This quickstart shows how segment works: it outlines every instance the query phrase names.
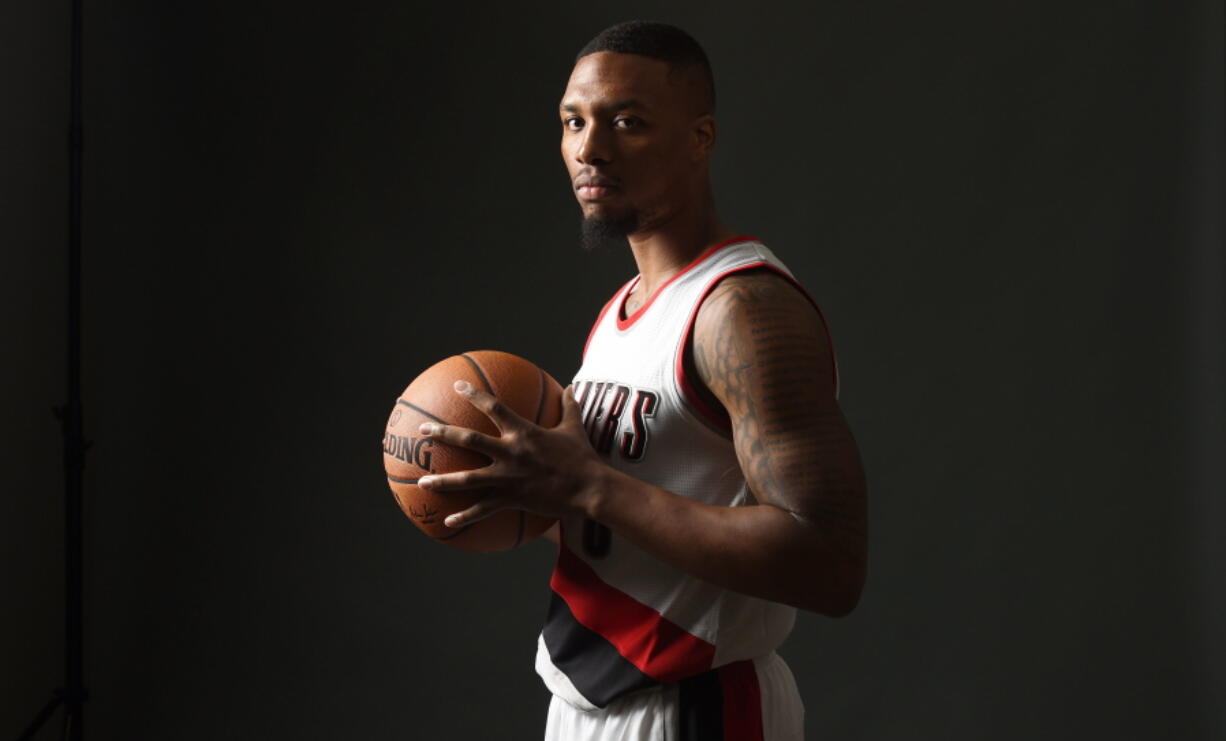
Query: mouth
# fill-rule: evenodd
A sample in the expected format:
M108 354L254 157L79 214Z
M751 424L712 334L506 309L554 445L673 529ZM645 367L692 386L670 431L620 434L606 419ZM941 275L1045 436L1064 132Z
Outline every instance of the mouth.
M576 190L579 198L585 200L592 201L605 200L611 197L619 190L616 186L608 185L581 185Z

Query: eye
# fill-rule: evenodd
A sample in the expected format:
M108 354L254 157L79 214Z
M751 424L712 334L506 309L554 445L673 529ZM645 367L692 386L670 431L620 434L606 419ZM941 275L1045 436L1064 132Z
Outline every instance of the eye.
M582 127L583 122L582 119L574 116L571 116L564 119L563 122L564 127L571 130L576 130Z
M637 118L631 117L622 117L615 119L613 126L624 129L628 129L638 127L641 123Z

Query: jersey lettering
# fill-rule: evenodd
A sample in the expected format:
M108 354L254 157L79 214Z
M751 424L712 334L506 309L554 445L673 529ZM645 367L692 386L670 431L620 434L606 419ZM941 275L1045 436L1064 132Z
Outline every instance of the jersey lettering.
M575 398L578 405L580 406L582 415L586 415L587 405L586 399L592 385L592 381L581 381L576 383L575 388Z
M630 393L630 387L618 385L613 392L606 396L607 400L602 415L602 421L596 426L598 434L592 437L593 444L597 452L607 456L610 452L616 436L616 431L621 421L621 416Z
M655 392L643 390L637 390L632 404L631 417L631 429L622 434L621 453L628 460L637 461L642 459L645 454L648 437L646 419L654 416L658 403L658 396Z
M612 382L592 381L577 382L576 402L580 405L582 420L590 441L597 452L606 457L612 455L613 447L617 442L620 455L628 460L637 461L643 458L649 438L647 420L653 416L658 406L659 394L654 391L634 388ZM630 411L628 425L625 420L627 407Z
M589 434L591 436L594 427L600 416L601 405L609 387L614 384L603 382L593 383L590 393L586 396L583 418L583 423Z

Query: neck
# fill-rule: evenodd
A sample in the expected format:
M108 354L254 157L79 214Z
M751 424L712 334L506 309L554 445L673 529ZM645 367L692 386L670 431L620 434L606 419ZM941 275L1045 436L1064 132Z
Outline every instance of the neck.
M640 276L640 281L635 290L641 295L650 295L655 289L689 264L710 246L734 237L738 234L723 223L716 212L713 199L708 191L707 196L694 207L683 209L671 215L666 221L629 236L630 245Z

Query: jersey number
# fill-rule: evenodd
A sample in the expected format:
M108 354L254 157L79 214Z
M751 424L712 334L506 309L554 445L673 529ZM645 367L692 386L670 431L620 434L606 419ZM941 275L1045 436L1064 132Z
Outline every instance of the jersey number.
M599 559L608 556L611 544L611 532L608 527L590 520L585 520L583 530L582 545L584 553L590 557Z

